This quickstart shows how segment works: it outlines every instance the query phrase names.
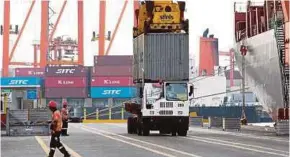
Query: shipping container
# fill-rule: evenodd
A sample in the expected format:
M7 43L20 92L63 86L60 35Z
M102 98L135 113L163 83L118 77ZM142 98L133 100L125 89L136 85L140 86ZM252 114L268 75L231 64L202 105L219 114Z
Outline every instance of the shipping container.
M76 88L87 87L87 77L46 77L45 80L45 87L48 88L52 87L63 88L75 87Z
M91 97L94 98L131 98L136 96L136 88L132 87L91 87Z
M45 88L45 97L48 98L86 98L87 96L87 88Z
M134 71L133 76L134 80L141 80L144 72L144 79L149 80L172 80L189 80L189 36L186 34L178 33L151 33L146 35L143 34L135 38L133 42L134 47L133 49L134 53L133 70Z
M22 87L28 88L26 87L40 87L42 84L42 78L38 77L3 77L0 79L1 83L1 87L3 88L5 87L9 88Z
M15 76L34 76L43 77L44 75L45 68L15 68Z
M105 86L103 87L110 86L131 86L135 85L133 83L133 78L131 77L103 77L99 76L97 77L93 77L91 80L91 85L92 87L97 86Z
M114 56L94 56L94 65L97 66L117 66L122 65L120 66L128 65L132 65L133 61L133 56L131 55L126 55L122 56L120 55L116 55Z
M80 66L70 66L62 67L64 66L60 66L56 67L46 67L45 72L45 76L51 77L49 76L56 77L67 77L71 76L76 77L86 77L88 72L86 67Z
M97 66L93 68L92 76L132 76L132 66Z

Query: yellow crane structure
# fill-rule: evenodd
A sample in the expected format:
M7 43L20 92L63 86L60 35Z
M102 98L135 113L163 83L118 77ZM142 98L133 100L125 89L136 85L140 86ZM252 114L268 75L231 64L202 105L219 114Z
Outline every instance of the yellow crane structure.
M182 30L188 33L189 22L188 19L184 19L185 6L185 2L182 1L174 2L171 0L156 0L148 1L150 0L145 0L140 3L139 9L135 9L135 17L137 20L137 27L133 27L133 34L134 38L139 35L143 33L145 34L150 33L154 33L175 32L181 32Z

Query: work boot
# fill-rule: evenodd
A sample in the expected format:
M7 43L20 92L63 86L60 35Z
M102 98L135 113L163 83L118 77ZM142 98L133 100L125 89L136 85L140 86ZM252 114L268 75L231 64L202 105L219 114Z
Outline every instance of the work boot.
M54 157L55 150L51 149L50 150L48 157Z
M64 157L70 157L70 155L67 150L66 150L64 146L61 146L63 147L59 149L62 154L64 154Z

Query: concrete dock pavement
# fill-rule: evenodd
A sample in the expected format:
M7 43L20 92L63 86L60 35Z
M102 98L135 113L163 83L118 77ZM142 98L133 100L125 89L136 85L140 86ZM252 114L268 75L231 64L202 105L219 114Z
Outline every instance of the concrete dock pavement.
M215 156L230 157L234 156L241 157L276 157L289 157L289 136L278 136L266 135L262 133L255 134L250 132L244 132L224 131L217 129L210 129L198 127L191 127L187 137L174 137L167 135L159 135L159 133L155 131L151 132L151 135L147 137L127 134L126 124L119 123L117 124L110 123L106 124L88 124L74 123L69 125L69 132L70 136L66 137L61 137L62 142L74 157L94 157L98 156L107 157L117 157L121 156L132 157L138 156L139 157L158 157L162 156L169 157L210 157ZM49 147L49 136L33 136L29 137L2 137L1 142L2 146L1 151L5 157L28 157L26 156L33 157L46 156L46 151ZM57 151L56 156L61 157L61 153Z

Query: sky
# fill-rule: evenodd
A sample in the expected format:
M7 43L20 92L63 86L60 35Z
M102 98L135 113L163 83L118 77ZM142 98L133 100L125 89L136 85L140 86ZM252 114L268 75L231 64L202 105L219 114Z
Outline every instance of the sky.
M230 0L186 0L186 11L185 16L190 20L190 55L196 58L195 64L198 64L199 50L199 39L205 29L209 27L209 34L212 34L219 39L219 51L228 51L233 45L234 32L233 23L233 7L234 1ZM27 25L16 49L13 61L20 61L33 62L33 50L32 43L39 42L40 36L40 0L37 0ZM99 8L99 0L86 0L84 3L84 40L85 66L93 66L93 56L98 53L98 42L91 42L92 32L94 31L98 32ZM121 23L109 55L133 55L132 37L133 17L133 0L129 0L123 19ZM77 0L69 0L63 14L54 36L54 37L58 36L67 35L77 39ZM21 27L31 3L31 0L11 0L11 24L17 24ZM113 31L125 0L107 0L106 31ZM52 22L56 21L57 16L60 10L63 0L51 0L51 6L56 11L56 15L53 16L51 20ZM4 2L0 1L0 25L3 25L3 8ZM10 35L10 51L12 48L12 44L14 44L16 39L16 35ZM2 44L3 36L0 37L0 58L2 58L3 43ZM109 42L106 42L106 46L108 46ZM1 62L0 67L2 67L2 59ZM246 0L238 0L242 2Z

